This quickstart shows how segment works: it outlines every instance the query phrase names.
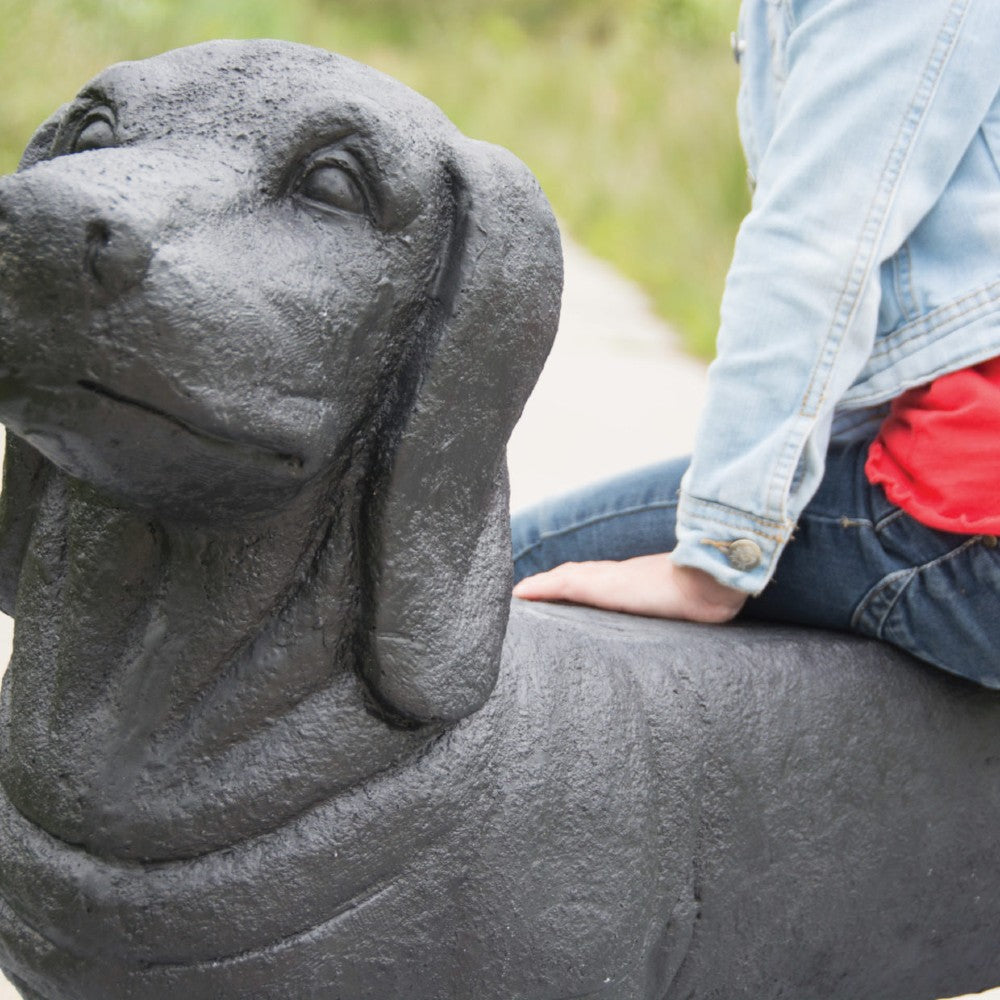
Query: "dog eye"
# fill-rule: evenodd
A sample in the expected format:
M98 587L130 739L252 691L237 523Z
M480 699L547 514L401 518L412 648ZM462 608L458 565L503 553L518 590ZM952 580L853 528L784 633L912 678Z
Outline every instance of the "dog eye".
M367 201L360 186L346 167L335 163L318 163L306 171L299 182L296 193L301 197L318 205L357 214L364 214L367 210Z
M89 114L82 122L73 145L73 153L106 148L116 145L116 139L114 126L105 113L98 112Z

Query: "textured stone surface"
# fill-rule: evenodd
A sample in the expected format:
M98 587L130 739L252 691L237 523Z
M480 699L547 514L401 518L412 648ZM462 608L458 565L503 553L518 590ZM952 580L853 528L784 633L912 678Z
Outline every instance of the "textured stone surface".
M546 352L556 317L560 269L556 228L534 181L510 155L464 138L429 104L381 75L326 53L275 43L216 43L109 70L37 134L19 174L0 183L0 415L12 433L5 470L0 596L18 625L0 711L0 961L28 997L69 998L462 998L925 998L997 982L1000 880L993 841L1000 819L1000 700L856 638L763 627L702 628L557 607L510 606L503 447Z

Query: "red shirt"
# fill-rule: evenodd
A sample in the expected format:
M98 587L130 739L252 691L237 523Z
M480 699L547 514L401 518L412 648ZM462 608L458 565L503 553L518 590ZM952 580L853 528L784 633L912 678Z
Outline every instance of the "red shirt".
M967 534L1000 534L1000 357L939 378L928 385L909 390L893 401L891 409L869 451L865 469L869 481L882 485L889 499L923 524L944 531Z

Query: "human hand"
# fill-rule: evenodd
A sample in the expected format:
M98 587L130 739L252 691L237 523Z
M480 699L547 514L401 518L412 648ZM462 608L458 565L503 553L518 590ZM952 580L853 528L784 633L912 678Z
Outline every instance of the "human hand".
M723 585L703 570L675 565L666 552L618 561L599 561L563 564L547 572L523 579L513 590L514 597L539 601L564 601L632 614L709 623L728 622L740 611L748 595L741 591Z

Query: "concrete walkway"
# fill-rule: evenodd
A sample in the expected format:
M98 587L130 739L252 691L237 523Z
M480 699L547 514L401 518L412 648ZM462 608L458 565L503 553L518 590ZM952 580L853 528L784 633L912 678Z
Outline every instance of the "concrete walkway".
M512 439L509 451L513 507L520 506L597 478L690 451L705 390L705 367L682 354L671 332L652 313L643 294L605 265L571 244L566 247L566 279L561 327L553 352ZM0 664L5 665L9 655L11 622L0 614ZM0 978L0 1000L16 1000L18 994ZM1000 1000L1000 989L981 996L981 1000Z
M508 451L513 508L611 474L690 452L705 392L705 367L681 352L673 333L653 314L643 293L609 266L570 243L565 248L566 275L560 329L546 367L512 437Z

